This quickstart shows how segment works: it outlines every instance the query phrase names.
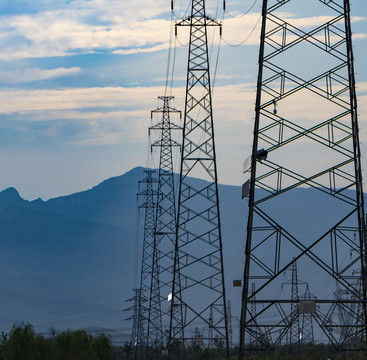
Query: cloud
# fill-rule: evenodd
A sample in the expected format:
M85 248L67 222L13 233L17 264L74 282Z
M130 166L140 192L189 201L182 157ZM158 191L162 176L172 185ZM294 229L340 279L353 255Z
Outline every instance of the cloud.
M30 134L34 132L41 132L44 137L52 138L57 142L81 146L115 144L132 141L145 141L150 117L150 110L149 105L155 102L157 92L162 93L162 88L85 88L50 90L19 90L9 89L0 91L0 97L4 106L2 106L2 117L9 119L14 119L14 127L21 129L25 128L30 130ZM12 122L8 119L7 126L11 126ZM65 128L70 130L65 134ZM74 128L75 132L69 131ZM31 123L35 125L25 125Z
M133 88L113 87L97 88L62 89L56 90L20 90L9 89L0 91L0 96L3 100L2 115L8 119L14 119L14 126L18 127L26 123L34 123L34 131L42 131L45 136L54 137L55 141L81 146L95 146L135 141L142 142L147 142L147 129L150 124L150 111L160 104L156 96L164 93L164 87L139 87ZM251 122L252 114L246 117L242 114L252 110L254 92L252 86L234 85L234 86L215 87L214 98L218 99L216 108L219 126L226 124L223 129L227 129L228 122L235 123ZM175 88L171 93L177 97L173 105L182 110L184 105L184 88ZM76 133L69 132L66 137L64 131L66 125L69 130L74 126ZM229 130L225 131L220 141L224 142ZM11 127L11 121L9 120L6 125ZM229 111L234 111L229 118L228 115ZM32 132L32 127L27 126Z
M110 0L107 7L105 1L90 1L92 2L78 1L73 2L61 9L41 11L35 14L17 14L0 17L0 45L3 50L0 55L0 59L5 60L24 58L62 56L73 54L89 53L100 50L108 50L112 52L116 50L128 50L132 47L136 48L151 47L163 42L167 42L167 37L170 21L157 17L169 9L162 1L154 2L154 7L143 1L135 1L127 6L121 2ZM155 51L162 49L158 47Z
M150 1L142 0L126 3L116 0L97 0L91 1L77 0L62 5L49 1L44 1L39 7L35 4L31 14L25 13L21 14L15 13L6 14L0 17L0 45L2 49L0 56L0 60L62 56L106 51L115 54L127 55L137 53L147 53L167 49L171 24L169 12L169 7L164 0ZM261 18L259 12L254 12L246 15L246 21L242 18L228 18L224 20L223 35L224 42L233 45L258 45ZM285 14L296 26L303 27L316 26L323 22L327 21L328 17L293 18L293 14ZM365 21L365 17L352 17L353 22ZM367 34L355 34L355 39L365 38ZM184 33L180 30L179 39L187 38Z
M126 55L140 53L149 53L157 51L164 50L169 48L169 44L168 43L164 43L158 45L146 48L139 48L125 49L116 50L112 51L112 54Z
M0 71L0 81L7 83L22 83L52 79L67 76L71 76L77 74L81 72L81 68L77 67L65 68L61 68L47 69L34 68L30 68L22 70Z
M80 144L97 145L130 141L146 141L150 115L150 110L160 105L157 95L164 94L164 87L137 87L133 88L115 87L103 87L48 90L20 90L8 89L0 91L2 102L1 112L9 118L13 117L22 122L44 122L50 128L59 121L67 122L70 127L74 124L76 132L71 138L58 138L59 141L74 142ZM239 126L250 130L253 124L256 83L216 86L213 90L214 115L216 122L218 142L241 143L243 135L237 131L233 131L233 127ZM324 102L314 101L313 95L306 92L302 94L302 117L305 121L314 122L316 113L323 113ZM279 113L284 116L296 117L300 113L299 104L294 101L284 106L282 101L278 106ZM172 106L184 111L184 88L172 88L172 94L176 97ZM366 97L367 82L358 83L360 112L365 109ZM359 120L366 123L367 119L363 114ZM79 129L80 124L84 125Z

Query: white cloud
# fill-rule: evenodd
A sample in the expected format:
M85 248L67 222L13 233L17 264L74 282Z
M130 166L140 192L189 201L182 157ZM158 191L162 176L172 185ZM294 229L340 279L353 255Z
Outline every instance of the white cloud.
M165 0L150 1L142 0L126 3L116 0L97 0L89 1L77 0L53 9L51 3L45 2L44 6L46 10L40 11L36 14L6 15L0 17L0 45L2 49L0 53L0 59L5 60L40 57L64 56L72 54L91 53L102 50L117 54L147 53L166 49L168 45L169 31L171 24L169 13L169 5ZM246 14L246 21L242 18L228 18L224 21L223 34L223 39L227 44L236 45L243 43L247 45L258 45L260 26L260 12ZM328 19L327 17L292 18L292 14L285 14L296 26L303 27L317 26ZM353 21L366 21L365 17L353 17ZM365 38L367 34L355 34L355 39ZM188 38L181 30L178 38Z
M121 49L119 50L112 51L112 54L126 55L140 53L149 53L157 51L164 50L169 48L169 44L168 43L165 43L147 48L134 48L126 50Z
M367 82L357 82L356 86L357 88L357 93L359 93L366 92L367 94Z
M3 106L0 110L10 118L14 117L25 122L47 122L47 127L52 128L52 122L63 121L73 124L78 133L78 124L82 124L81 131L71 138L58 138L59 141L76 145L95 145L117 144L129 141L147 142L147 128L150 124L150 111L158 105L157 95L164 94L164 89L160 87L139 87L133 88L112 87L90 88L47 90L18 90L10 89L0 91ZM223 134L219 140L223 142L232 137L228 128L228 123L251 123L254 92L252 86L234 85L215 88L214 96L217 101L215 108L219 128L223 129ZM177 97L173 105L179 109L183 110L184 88L175 88L171 93ZM54 136L52 130L49 135ZM249 112L249 116L243 116Z
M0 17L0 45L3 50L0 54L0 59L7 60L21 58L61 56L77 53L89 53L100 49L113 51L122 48L127 51L132 47L142 48L154 46L158 43L167 42L170 21L156 17L169 10L169 6L161 1L157 1L152 4L142 1L133 1L127 6L122 1L86 1L75 1L62 9L45 11L30 15L10 15Z
M78 123L88 124L86 133L81 135L79 142L87 141L90 146L94 142L95 146L105 141L117 143L122 140L139 141L145 141L147 128L149 125L150 111L160 104L156 97L164 92L164 87L136 87L132 88L114 87L81 88L52 90L18 90L10 89L0 91L2 102L1 112L11 117L20 115L27 122L38 121L48 121L52 127L52 121L65 120L73 122L77 128ZM232 130L238 125L251 128L253 123L255 94L256 83L237 85L216 86L213 93L214 115L216 126L221 129L217 133L218 142L241 143L243 136L240 132ZM315 113L322 113L323 103L315 103L311 94L303 93L302 119L311 121L315 121ZM298 103L293 101L285 106L282 101L278 106L278 112L294 116L300 112ZM184 88L174 88L171 93L176 97L173 106L184 111ZM363 93L367 88L367 82L358 83L360 113L364 109L366 102L366 97ZM361 123L367 121L364 111L360 118Z
M0 71L0 81L7 83L23 83L36 81L45 80L67 76L71 76L81 72L81 69L78 67L65 68L61 68L47 69L33 68L29 68L22 70Z

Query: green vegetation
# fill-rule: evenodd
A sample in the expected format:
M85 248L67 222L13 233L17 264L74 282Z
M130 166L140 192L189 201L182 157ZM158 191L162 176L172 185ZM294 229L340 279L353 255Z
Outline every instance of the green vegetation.
M113 360L117 359L109 337L102 335L95 337L88 333L82 330L72 331L64 331L57 335L55 331L50 331L50 337L45 337L36 333L31 325L27 324L20 324L13 327L9 334L2 334L0 346L0 360Z
M47 337L36 333L31 324L18 324L13 327L9 334L2 334L0 340L0 360L128 360L166 360L179 359L182 348L180 342L172 343L169 358L162 349L158 347L138 352L129 342L118 348L114 348L111 343L111 339L107 335L94 336L82 330L57 332L51 328ZM367 360L367 352L350 351L342 353L337 353L335 348L330 345L319 344L315 345L302 345L300 352L291 353L289 347L280 347L276 352L254 352L245 356L244 360L353 360ZM195 342L190 346L186 347L185 360L226 360L223 343L215 340L212 349L207 349ZM230 360L238 360L238 347L231 350Z

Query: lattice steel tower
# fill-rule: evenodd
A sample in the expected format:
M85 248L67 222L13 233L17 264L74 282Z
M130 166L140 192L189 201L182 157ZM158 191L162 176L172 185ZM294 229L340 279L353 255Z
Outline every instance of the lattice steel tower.
M159 147L159 172L158 176L156 210L153 251L152 270L149 304L149 316L147 336L149 346L154 346L161 345L166 346L169 333L170 317L170 313L167 309L169 304L167 299L172 290L172 286L176 232L176 214L173 163L172 150L180 145L172 138L172 130L180 130L181 127L171 122L171 114L181 114L180 111L170 107L170 101L175 98L172 96L160 96L159 99L163 101L163 106L156 109L151 112L151 118L155 114L161 114L161 121L153 126L149 128L149 132L154 131L159 131L159 139L152 143L152 147Z
M298 281L297 262L292 262L292 269L291 292L291 321L292 323L290 331L290 347L296 348L295 347L299 348L300 342L300 327L299 310L299 306L298 302L299 298L299 291L298 287L299 283Z
M206 16L205 0L193 0L191 4L191 15L176 23L176 27L188 26L190 31L186 95L178 202L177 236L172 306L172 321L170 329L170 338L173 343L179 342L185 346L190 341L195 328L203 335L203 346L208 346L215 340L223 342L228 353L228 336L224 280L221 231L217 179L217 173L212 110L212 99L209 68L207 32L208 27L220 27L219 22ZM178 307L179 311L173 311Z
M349 0L263 0L261 37L253 145L249 171L250 177L244 189L248 189L249 213L247 228L240 336L241 357L249 346L250 336L256 337L264 350L272 350L281 345L290 333L296 318L291 315L295 301L290 298L276 298L276 294L281 282L280 275L297 261L299 276L314 289L319 289L307 310L313 316L315 337L332 343L338 351L363 349L366 342L366 240L360 152L352 45ZM339 302L332 294L336 281L340 289L351 291L351 297ZM337 313L340 308L352 319L348 324L341 324ZM251 316L251 305L254 301L262 306L254 320ZM248 290L251 282L257 283L255 295ZM350 263L344 261L351 256Z
M302 345L310 344L313 345L314 343L313 319L313 317L312 313L308 312L304 312L303 314L301 310L301 319L300 319L302 323L301 327L302 331L301 334L302 336L300 340ZM316 300L316 297L311 294L308 284L306 284L306 288L304 293L300 298L300 299L305 301L306 302L310 302Z
M148 338L147 333L149 326L150 311L149 306L149 302L151 291L153 261L155 249L154 244L155 238L154 234L155 230L156 197L157 193L155 186L157 181L153 176L155 170L145 170L146 177L141 181L139 181L139 186L145 186L138 194L138 198L143 198L142 202L139 206L139 210L144 210L144 222L143 243L142 260L141 267L139 295L140 303L138 306L139 312L137 321L138 329L136 329L137 337L136 342L136 350L140 350L145 351L150 344L148 341L151 337L158 338L159 332L151 330L150 336Z
M141 307L143 304L141 297L141 289L133 289L135 295L131 298L125 301L130 302L134 304L123 311L133 311L133 314L124 320L132 320L133 322L132 331L130 339L130 344L135 347L136 351L138 347L138 338L141 341L144 339L142 316L143 311L142 311ZM140 342L140 347L142 346Z

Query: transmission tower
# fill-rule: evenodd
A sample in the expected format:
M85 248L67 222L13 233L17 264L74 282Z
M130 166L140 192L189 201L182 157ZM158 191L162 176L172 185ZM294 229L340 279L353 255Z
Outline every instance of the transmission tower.
M129 317L124 320L133 320L133 324L131 336L130 340L130 344L132 344L137 350L138 344L138 339L142 340L144 337L142 319L142 311L141 307L143 302L141 298L141 289L133 289L135 295L131 298L125 301L129 302L133 302L133 305L123 311L133 311L133 314Z
M145 170L146 177L141 181L139 181L139 187L144 186L143 190L138 193L138 198L142 198L143 202L139 206L139 210L144 210L144 222L143 245L140 284L139 295L140 303L138 306L139 311L137 323L138 327L137 332L138 336L136 340L136 349L141 350L145 350L150 344L149 340L152 338L156 339L159 337L159 333L157 329L151 329L149 324L150 316L150 309L148 305L151 293L153 261L155 249L154 243L155 239L155 230L156 197L157 193L155 186L157 181L153 178L154 170ZM149 337L147 335L148 327L150 332Z
M175 258L172 309L177 305L182 311L173 313L170 330L170 338L172 342L180 342L185 346L190 340L189 334L196 326L203 335L205 329L212 329L213 338L203 337L203 346L208 347L213 340L223 342L228 354L228 336L224 280L221 231L217 179L217 173L212 110L212 99L209 68L207 33L208 27L220 27L219 22L206 16L205 0L192 0L191 5L191 15L176 23L176 29L181 26L188 26L190 31L185 108L178 201L177 234ZM212 310L213 316L209 315Z
M354 300L354 294L348 289L341 289L338 283L336 285L336 290L334 293L335 299L341 303L341 306L338 307L338 312L339 322L344 325L341 329L339 336L341 342L346 342L350 335L350 329L353 322L353 318L351 315L351 309L355 314L359 314L361 311L361 307L354 303L349 308L345 309L343 303L349 300ZM359 280L353 285L356 287L361 289L361 284ZM360 273L360 270L355 270L354 273Z
M155 113L161 115L161 121L153 126L149 128L149 132L154 131L159 131L159 139L152 143L152 147L158 147L160 151L159 169L158 180L154 238L153 247L152 273L151 280L149 304L149 316L147 337L149 346L167 345L167 341L170 321L170 314L167 310L168 304L168 297L172 290L172 286L176 229L176 212L174 182L172 148L180 146L177 142L172 139L171 130L180 130L180 127L171 122L171 114L178 114L182 115L180 111L170 107L170 101L175 98L172 96L161 96L157 98L163 101L163 106L156 109L151 112L152 120Z
M299 311L299 307L298 303L299 297L298 292L298 283L297 262L293 262L292 267L292 272L291 295L291 321L292 323L290 329L290 347L297 347L299 350L300 342L300 330Z
M290 295L291 303L291 312L289 318L289 335L289 349L293 351L299 352L300 348L300 324L299 301L299 285L306 284L302 281L298 280L297 262L293 262L290 270L291 272L291 280L282 283L282 288L284 284L285 285L291 285L291 297Z
M304 309L300 307L300 315L302 320L301 331L301 344L304 345L309 344L313 345L314 344L314 340L313 319L312 312L308 312ZM312 304L316 299L316 297L310 293L309 286L307 283L306 286L305 292L300 298L300 304L302 304L302 300L305 304Z
M227 314L228 322L227 320L228 329L228 333L229 349L232 350L233 344L233 340L232 342L233 336L232 317L232 309L231 302L229 299L227 302Z
M240 327L240 353L242 358L249 347L249 336L256 336L264 350L274 350L280 345L292 325L290 319L297 300L290 298L279 299L275 297L281 281L279 276L296 262L302 279L313 287L320 289L309 310L317 324L318 337L333 344L337 351L362 349L366 341L366 238L359 138L350 19L349 0L263 0L261 36L253 144L249 170L250 178L243 186L248 196L249 211L245 255L244 281ZM334 298L332 289L323 288L321 281L331 284L337 282L342 290L349 289L354 297L341 302ZM350 324L344 325L339 321L338 310L341 306L352 320ZM255 325L250 315L253 301L264 308L257 314ZM347 326L348 337L344 342L338 335L343 327ZM249 292L249 282L256 282L256 294ZM353 253L349 265L342 261L349 253ZM308 195L302 197L302 202L296 200L301 193ZM261 341L264 332L270 341ZM310 21L302 21L307 15ZM355 269L362 269L358 275ZM298 226L293 225L296 218Z

